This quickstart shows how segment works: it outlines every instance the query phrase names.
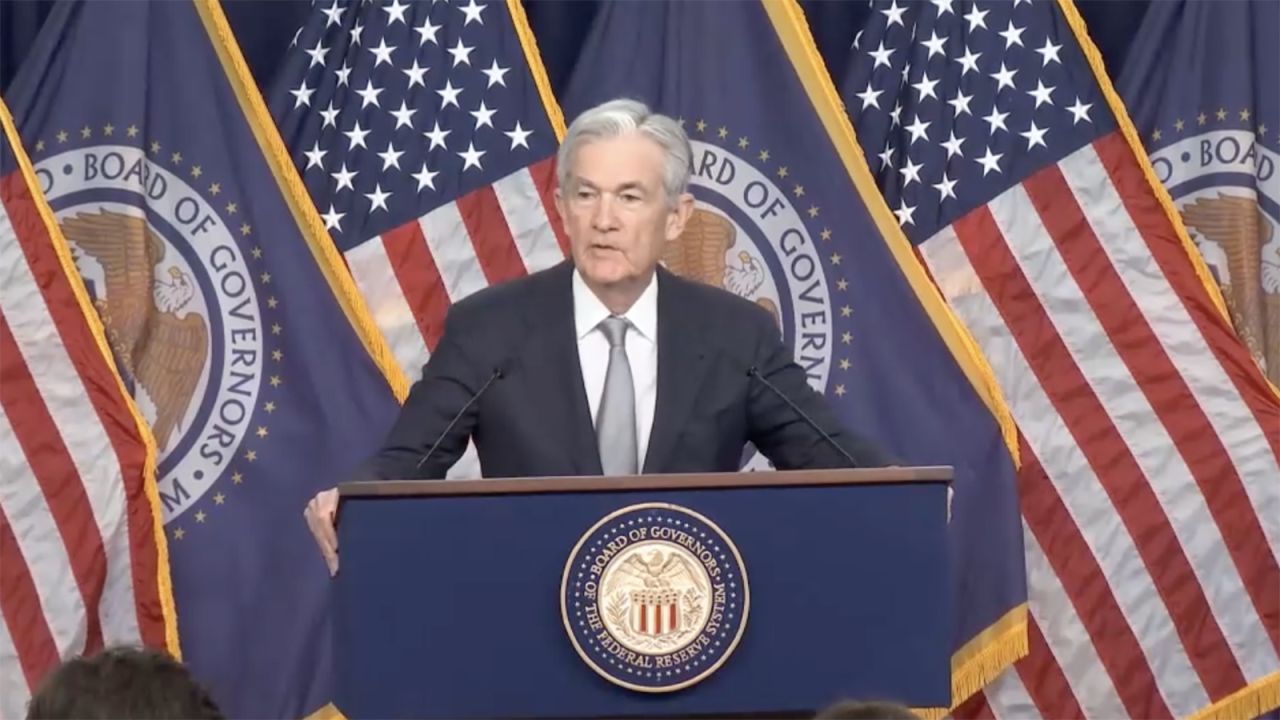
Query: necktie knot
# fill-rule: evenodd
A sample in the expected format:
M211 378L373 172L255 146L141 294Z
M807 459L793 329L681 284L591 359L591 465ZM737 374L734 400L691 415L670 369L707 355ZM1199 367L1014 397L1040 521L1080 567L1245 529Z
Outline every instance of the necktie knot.
M611 316L601 321L599 326L604 333L611 348L615 348L622 347L629 324L627 320L621 317L615 316Z

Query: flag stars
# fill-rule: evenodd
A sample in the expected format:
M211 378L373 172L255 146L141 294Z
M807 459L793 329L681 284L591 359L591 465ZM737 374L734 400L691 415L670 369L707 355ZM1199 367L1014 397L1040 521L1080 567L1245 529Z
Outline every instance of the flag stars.
M1006 29L997 33L1005 39L1006 45L1006 51L1014 45L1025 47L1021 39L1021 34L1025 31L1026 27L1016 27L1010 17Z
M852 308L847 305L840 307L841 316L846 318L852 316Z
M173 533L174 538L180 541L185 538L186 532L183 528L176 528Z
M353 179L356 177L357 173L348 169L346 163L344 162L338 172L331 173L331 175L337 183L337 187L335 189L335 193L342 190L344 187L354 191Z
M434 178L440 173L430 171L424 161L421 168L418 172L410 174L418 183L417 191L419 192L428 188L434 190Z
M80 132L82 139L87 139L91 137L91 128L87 125L82 128Z
M997 83L996 92L1006 87L1015 88L1014 79L1016 73L1016 69L1008 69L1002 60L999 71L990 75Z
M696 131L700 133L705 132L707 125L705 121L700 118L695 124Z
M389 28L397 22L405 24L405 12L409 9L409 5L400 3L400 0L394 0L392 4L388 6L384 6L380 8L388 14L387 27Z
M424 46L428 43L438 44L437 33L443 26L439 25L433 25L428 17L424 21L422 26L414 29L418 33L420 47Z
M1042 56L1042 67L1047 67L1049 63L1054 62L1061 64L1059 53L1063 46L1059 44L1055 46L1047 36L1044 44L1041 48L1034 50Z
M424 136L430 140L430 145L429 150L433 150L437 148L447 148L445 141L446 137L453 131L441 129L438 119L437 119L432 130L423 133Z
M312 58L307 69L318 65L322 67L325 65L325 59L330 47L323 46L322 41L318 39L314 47L310 49L305 49L304 52Z
M135 125L130 125L126 130L126 136L132 138L137 136L139 132L139 128Z
M956 197L954 190L957 180L949 179L944 172L940 182L932 185L940 194L940 201L949 198L955 199Z
M381 190L380 183L376 183L374 192L363 194L371 203L370 213L374 212L380 209L384 211L389 211L386 202L391 195L391 193Z
M207 516L205 512L202 510L195 513L195 518L197 522L203 524L206 520Z
M193 178L199 178L203 173L201 166L192 166L190 173Z
M852 340L852 334L848 331L844 331L841 336L841 342L846 345L851 344Z
M1197 121L1198 125L1202 126L1207 123L1207 115L1202 112L1197 116Z
M844 396L847 392L844 384L838 384L834 391L837 396Z
M171 162L176 165L180 165L183 160L183 155L179 152L175 152L171 154Z
M42 140L38 140L35 147L36 152L42 152L45 147L45 142Z
M256 432L257 437L262 438L266 438L269 433L267 427L261 425L257 427Z
M767 149L761 151L758 155L758 160L761 162L767 162L770 158L770 153Z
M979 11L975 3L971 8L970 12L964 16L965 20L969 23L969 32L973 33L979 26L986 30L985 17L991 11L987 10Z
M278 323L274 323L271 327L271 331L273 335L280 335L282 331L282 326Z
M410 68L401 70L408 76L408 88L412 88L416 85L420 85L425 88L426 87L424 77L429 68L420 66L417 59L415 58Z
M351 130L342 132L349 138L349 150L353 150L357 147L368 147L365 141L366 136L372 131L362 129L359 120L356 120Z
M1268 129L1265 124L1258 125L1258 134L1263 137L1265 137L1267 133Z
M830 258L831 265L837 266L841 264L842 260L842 256L837 253L833 253Z
M1174 126L1176 131L1180 133L1184 131L1185 123L1183 119L1180 118L1176 120Z
M1052 106L1051 94L1055 87L1051 86L1046 87L1041 80L1037 79L1037 86L1035 90L1027 91L1028 94L1035 98L1035 107L1038 108L1044 103L1048 103Z
M802 185L796 184L793 189L793 193L797 198L805 196L805 190Z
M777 170L777 174L779 178L786 178L789 173L787 167L783 166Z
M881 66L892 68L891 57L896 49L890 48L886 49L882 39L877 50L868 51L868 55L876 61L873 66L873 70Z
M223 493L219 492L214 497L215 504L220 506L224 504L226 497Z
M322 12L327 18L325 26L326 29L332 25L336 25L341 26L342 18L343 5L336 2L333 6L322 10Z
M905 200L901 200L898 208L893 211L897 218L901 227L904 227L909 224L914 224L913 218L913 214L917 206L913 205L907 205Z
M254 450L247 450L244 456L245 460L249 462L254 462L257 458L257 452Z
M307 164L304 170L307 170L313 167L319 167L323 170L323 158L327 151L320 148L318 139L310 150L304 151L304 155L307 159Z
M523 147L529 150L528 137L532 135L532 131L523 129L521 124L518 120L514 128L510 131L504 131L504 134L510 139L511 143L510 149L513 150L517 147Z
M808 209L807 212L810 218L816 218L819 213L819 207L815 205L811 205Z
M908 187L914 182L920 182L919 173L924 167L924 163L915 163L908 157L906 162L900 171L904 180L902 187L904 188Z
M981 73L977 65L977 61L981 57L981 53L975 53L970 49L967 46L963 55L956 60L962 65L962 78L970 72Z
M1152 132L1151 137L1152 141L1158 142L1162 139L1163 135L1161 129L1157 128Z
M238 209L237 203L231 202L225 206L225 210L229 215L233 215L237 213Z
M406 103L403 99L398 110L390 111L391 116L396 119L396 123L394 129L398 129L403 126L407 126L411 129L413 128L412 117L418 110L408 108Z
M295 97L295 109L305 106L309 107L311 97L315 91L315 88L307 86L305 77L299 87L288 91Z
M268 305L269 309L273 309L277 308L278 304L278 299L273 296L268 298Z
M278 388L282 383L282 378L278 375L272 375L269 380L269 384L274 388Z
M367 80L365 88L361 90L357 90L357 94L362 98L361 108L362 110L366 107L371 104L376 107L380 107L378 96L385 89L376 87L373 84L372 79Z
M907 10L907 7L899 7L896 0L893 0L891 7L879 11L887 17L886 28L891 27L896 24L905 28L903 17Z
M457 100L463 88L454 88L450 80L446 80L445 87L435 92L441 96L442 100L441 111L450 105L461 108Z
M863 92L854 94L861 100L863 110L872 107L879 109L878 98L885 91L881 90L874 90L871 82L869 81L867 86Z
M1073 114L1073 126L1077 124L1081 121L1092 122L1089 116L1089 111L1092 107L1092 103L1085 104L1077 97L1074 104L1066 109ZM1202 113L1201 118L1204 117Z
M728 135L728 131L726 127L722 126L717 130L718 139L725 139Z
M945 51L946 37L938 37L936 30L930 32L930 40L922 41L922 45L929 50L928 60L932 58L935 54L945 56Z
M102 131L104 135L109 137L114 135L115 126L109 123L104 126Z
M240 232L242 236L248 236L251 232L251 227L248 223L243 223L240 228Z
M999 165L999 160L1003 157L1003 153L993 153L991 148L987 148L984 156L975 160L983 167L983 175L984 177L993 171L997 173L1001 172Z
M824 228L820 234L820 238L825 241L829 241L832 236L832 231L828 228Z
M269 414L274 413L276 406L275 401L269 401L264 404L263 409Z
M237 471L232 474L231 478L234 484L238 485L243 483L244 477L242 473Z
M1224 109L1219 109L1216 114L1217 120L1221 121L1225 121L1227 116L1227 111Z
M66 143L69 137L69 133L64 130L60 130L56 136L60 144ZM153 144L154 146L158 146L158 144Z
M504 76L511 71L509 67L504 68L499 66L495 58L489 68L481 71L487 78L487 88L491 88L495 85L506 87Z
M841 370L848 370L851 366L851 362L846 358L842 358L839 362L839 366Z
M383 160L382 172L385 172L393 167L398 170L400 169L399 163L399 159L404 153L404 151L400 151L395 148L391 141L388 141L387 146L385 150L376 154Z
M215 182L210 185L208 191L211 195L216 196L221 193L221 188L220 183Z
M454 47L446 50L453 58L453 67L463 64L470 66L470 62L469 58L470 54L474 49L474 46L465 46L459 37Z
M485 6L478 5L475 0L470 0L469 4L465 6L457 7L459 11L463 12L465 16L464 27L470 24L474 21L483 26L483 22L482 13Z
M738 148L746 150L749 146L749 142L748 138L744 136L739 138L738 143Z
M269 273L265 272L259 275L261 283L265 285L270 284L272 277Z
M387 46L385 37L380 40L378 47L369 48L369 52L373 54L375 58L375 69L384 63L395 66L391 56L397 46Z
M456 154L464 161L464 171L474 166L478 170L483 170L480 160L487 151L476 150L473 142L469 142L467 150Z
M837 289L841 291L846 291L848 288L848 281L842 278L837 281Z
M1248 121L1251 116L1251 111L1247 108L1239 111L1239 119L1242 121Z
M153 141L150 145L150 152L153 154L158 155L162 147L161 143L157 141ZM60 142L65 142L65 132L62 132L59 137Z
M281 362L283 358L283 352L280 350L274 350L271 354L273 360L277 362Z
M497 111L493 109L489 109L482 99L478 108L470 113L475 118L476 130L485 126L493 128L492 117Z

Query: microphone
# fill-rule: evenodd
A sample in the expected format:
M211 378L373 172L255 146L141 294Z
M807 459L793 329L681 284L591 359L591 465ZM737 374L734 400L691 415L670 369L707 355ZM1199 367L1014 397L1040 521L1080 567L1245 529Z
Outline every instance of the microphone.
M415 470L419 469L434 453L440 444L448 435L455 425L467 411L488 389L495 381L503 377L503 372L501 368L495 367L491 375L471 397L458 412L435 441L428 451L422 457L415 466Z
M834 448L850 463L850 467L856 468L860 465L847 450L833 440L829 434L825 431L785 394L761 374L754 365L747 369L746 375L759 381L781 399L801 418L825 440L828 444Z

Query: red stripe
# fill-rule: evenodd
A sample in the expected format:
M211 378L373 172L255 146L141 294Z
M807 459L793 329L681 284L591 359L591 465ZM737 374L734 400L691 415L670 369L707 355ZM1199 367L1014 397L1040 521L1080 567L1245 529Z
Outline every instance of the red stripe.
M55 423L48 410L12 333L7 317L0 313L0 403L46 501L62 541L85 608L87 629L85 648L67 648L75 652L92 652L102 649L103 643L99 612L106 576L106 557L102 542L82 480Z
M1148 481L1073 358L999 232L988 209L984 205L954 224L961 244L1024 356L1114 505L1171 616L1191 662L1210 694L1221 688L1236 688L1246 684L1183 550Z
M1035 705L1041 717L1066 719L1071 718L1085 718L1084 713L1061 668L1050 650L1034 616L1028 624L1029 655L1015 665L1018 675Z
M643 633L647 632L648 606L644 604L640 604L640 614L639 631Z
M444 323L450 304L448 293L424 238L420 224L415 220L381 234L383 246L402 293L413 315L429 351L434 350L443 332Z
M1020 503L1023 518L1062 586L1129 715L1133 717L1167 717L1171 714L1160 693L1150 666L1093 553L1032 448L1020 437L1021 467L1018 474ZM1044 717L1066 717L1079 705L1069 691L1061 695L1032 681L1024 683ZM1032 645L1028 657L1022 661L1034 676L1049 673L1047 666L1057 667L1056 661L1042 642L1040 646ZM1038 627L1035 632L1043 640Z
M556 176L556 158L552 156L532 165L528 169L541 199L546 215L563 253L567 258L570 254L570 247L567 235L564 230L563 223L555 204Z
M986 696L986 690L980 690L954 709L951 716L957 720L996 720L996 717Z
M1134 223L1141 233L1166 279L1176 292L1216 358L1251 411L1275 457L1280 461L1280 405L1244 344L1209 299L1206 291L1187 258L1187 254L1172 225L1134 158L1133 151L1116 131L1094 142L1093 146ZM1276 628L1279 619L1273 617L1268 627Z
M485 186L469 193L458 199L455 203L472 242L477 258L489 285L524 276L527 272L495 192L491 186Z
M30 192L19 173L14 173L0 180L0 199L13 224L19 244L40 287L43 299L70 359L112 447L120 469L125 495L132 584L141 642L153 647L163 647L165 643L165 620L159 585L159 565L154 512L144 487L146 448L114 370L96 350L82 351L87 348L96 348L96 342L65 274ZM90 649L102 638L89 634ZM96 615L96 602L89 606L91 615Z
M30 689L34 689L47 671L59 663L59 655L27 565L2 507L0 507L0 614L12 638L23 674Z
M1200 489L1250 598L1262 619L1273 647L1280 651L1280 567L1270 550L1256 511L1222 441L1111 263L1097 261L1107 255L1059 168L1053 164L1024 181L1025 188L1078 286L1088 289L1085 296L1111 342L1167 431Z

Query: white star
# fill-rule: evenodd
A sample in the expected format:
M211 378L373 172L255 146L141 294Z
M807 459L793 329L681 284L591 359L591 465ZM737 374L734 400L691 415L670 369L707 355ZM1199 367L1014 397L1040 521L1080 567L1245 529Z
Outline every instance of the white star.
M862 101L862 109L864 110L869 107L880 108L877 97L884 92L880 90L873 90L870 80L864 92L854 94Z
M323 170L322 158L328 151L320 149L318 140L313 145L312 149L303 153L309 159L305 169L309 169L314 166L320 166Z
M957 96L951 100L947 101L954 109L954 114L956 118L963 114L972 114L969 105L974 96L972 95L965 95L962 90L957 90Z
M510 68L503 68L499 66L496 59L494 59L489 69L480 71L488 77L488 83L487 87L491 87L497 84L506 87L504 77L506 73L510 71Z
M405 23L405 12L409 9L409 5L402 5L398 0L394 0L390 6L384 6L382 9L387 12L388 16L387 27L389 28L397 22Z
M1038 145L1045 147L1047 146L1043 139L1049 128L1039 129L1033 120L1028 131L1017 133L1028 140L1028 150Z
M939 18L945 14L953 12L952 7L953 0L930 0L937 8L937 13Z
M1061 44L1057 45L1053 45L1048 37L1046 37L1044 46L1034 51L1042 55L1042 66L1046 67L1051 62L1057 62L1061 64L1059 57L1059 53L1063 46Z
M944 171L941 182L931 185L941 194L940 201L949 197L954 199L956 196L954 190L958 180L948 179Z
M1006 49L1010 48L1015 44L1025 47L1021 39L1021 35L1025 31L1025 27L1015 27L1010 17L1006 30L997 33L1006 39Z
M457 154L464 160L464 171L473 166L478 169L482 169L480 159L485 153L485 151L479 151L474 148L474 142L468 144L468 150Z
M374 87L371 79L366 82L366 87L362 90L357 90L357 94L361 96L362 100L361 110L370 104L380 108L378 96L384 89Z
M902 18L908 8L904 7L901 8L897 5L896 0L893 0L891 7L885 10L880 11L886 16L887 20L886 28L890 27L895 24L905 27Z
M476 110L470 112L476 120L476 130L483 126L493 127L492 121L492 117L496 112L496 110L488 109L483 99Z
M969 23L969 32L973 32L976 28L980 26L986 30L985 17L990 11L979 11L975 3L967 15L964 16Z
M1003 156L1003 154L993 154L990 148L987 148L985 156L975 160L983 166L983 176L985 177L989 172L993 171L1001 173L998 162Z
M1005 118L1009 117L1009 112L1001 113L993 106L991 113L983 118L990 124L989 134L993 135L996 129L1009 131L1005 123Z
M439 120L435 121L433 130L428 132L424 132L423 135L432 141L428 150L432 150L438 147L447 149L445 139L451 132L451 130L441 130Z
M296 47L302 31L304 29L300 26L295 33L293 37L291 42L290 47Z
M306 81L304 77L301 87L288 91L296 97L295 104L295 109L304 106L309 106L310 99L316 88L310 88L306 86Z
M902 188L909 187L912 182L919 182L919 171L924 168L924 163L915 163L908 157L906 162L900 171L904 180Z
M437 37L437 32L443 27L440 25L433 25L428 17L420 27L414 29L420 35L420 46L424 45L428 42L438 44Z
M947 157L948 161L954 155L958 155L964 157L960 147L965 139L956 137L954 130L951 130L949 140L940 145L947 149Z
M325 28L335 24L341 26L341 19L343 7L340 3L336 2L333 6L322 11L327 17Z
M527 139L532 133L532 131L523 130L518 120L512 131L504 131L504 133L511 141L511 151L519 146L528 149L529 147Z
M890 58L895 50L893 48L885 49L883 39L877 50L872 51L868 51L868 54L875 59L875 63L873 69L883 65L887 67L891 67Z
M964 55L956 60L961 63L963 68L962 73L962 79L969 71L981 73L977 65L977 60L981 57L981 53L975 53L966 46Z
M327 109L320 112L321 116L325 119L322 125L322 129L323 129L331 126L337 128L336 120L340 110L334 107L333 101L330 101Z
M353 47L357 46L361 44L361 38L364 28L363 24L358 21L351 31L351 41L350 45Z
M999 72L989 75L998 82L997 92L1006 86L1012 88L1016 87L1013 81L1017 69L1007 69L1003 60Z
M473 20L483 25L483 21L481 16L484 6L477 5L475 0L471 0L468 6L456 8L464 13L466 17L464 23L464 27L470 24Z
M1013 7L1015 8L1019 6L1020 4L1025 3L1029 5L1032 5L1032 0L1013 0Z
M931 122L923 122L918 115L914 122L910 125L905 126L905 129L912 135L911 144L913 144L917 141L923 139L927 140L928 138L926 131Z
M464 63L470 66L469 55L474 49L474 47L464 46L461 38L458 38L456 45L446 51L453 56L453 68Z
M936 31L931 31L931 39L922 42L923 46L929 49L929 54L928 58L930 59L936 54L945 56L945 51L944 47L946 43L946 38L937 36Z
M399 129L403 124L413 128L412 117L418 110L408 108L406 103L403 99L399 110L395 110L389 111L389 114L396 119L396 124L394 129Z
M927 74L927 69L920 81L911 85L919 92L919 102L928 97L938 98L934 90L939 81L930 79Z
M388 210L386 203L391 194L381 190L380 183L375 184L375 192L363 195L371 201L371 213L379 209Z
M1078 124L1081 120L1092 123L1088 113L1093 104L1082 104L1079 98L1077 97L1073 106L1066 108L1074 115L1073 125Z
M387 46L385 36L380 41L378 47L368 49L376 57L375 68L385 62L394 66L394 64L391 58L391 53L397 48L394 46Z
M851 46L851 49L859 49L860 41L864 31L860 30L855 36L854 40Z
M362 130L358 119L357 119L352 130L343 132L349 138L350 142L350 146L349 150L353 149L358 146L367 148L365 137L372 131L366 130Z
M337 181L337 186L335 189L335 193L339 191L345 187L354 190L352 180L356 177L357 173L353 171L349 171L344 161L340 170L330 175Z
M891 129L897 127L901 124L900 115L901 117L902 107L900 99L895 105L894 109L890 112L891 124Z
M457 101L458 95L462 92L462 88L454 88L451 83L451 80L446 80L446 86L442 89L436 92L442 96L442 110L451 104L456 107L460 107Z
M401 70L408 76L408 88L412 88L415 84L425 86L424 76L429 68L420 66L415 56L411 68Z
M892 146L887 144L882 152L877 155L881 161L881 167L888 167L892 160L894 149Z
M340 222L345 215L345 213L336 212L334 205L331 203L327 213L321 214L327 230L336 230L341 232Z
M1026 92L1036 99L1035 107L1037 108L1044 103L1048 103L1052 106L1051 94L1055 87L1053 86L1045 87L1042 81L1037 78L1037 89Z
M904 198L897 209L893 211L897 218L901 227L905 227L908 224L914 224L912 216L916 208L916 205L906 205Z
M402 151L397 151L390 140L388 142L386 150L377 154L383 161L383 170L384 172L392 167L399 169L399 158L405 153Z
M311 61L308 66L308 69L317 65L324 66L325 62L325 57L329 49L328 47L322 46L321 41L318 39L314 48L304 50L305 53L311 57Z
M434 184L434 177L438 175L438 172L433 172L428 170L425 161L420 171L411 175L418 183L418 192L420 192L425 188L435 189Z
M342 87L347 86L349 82L349 76L352 70L353 69L345 63L340 69L336 71L337 79L337 86Z

